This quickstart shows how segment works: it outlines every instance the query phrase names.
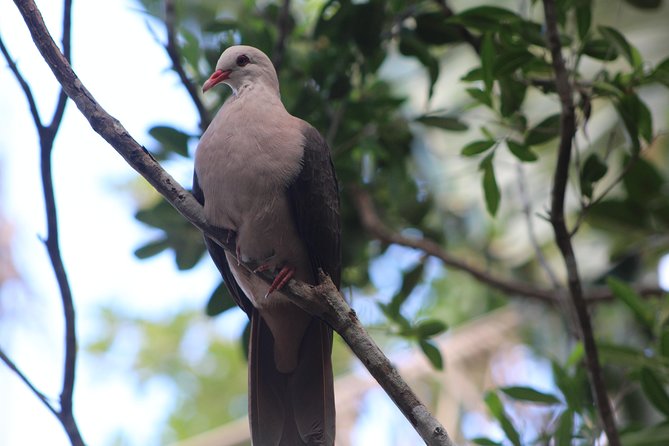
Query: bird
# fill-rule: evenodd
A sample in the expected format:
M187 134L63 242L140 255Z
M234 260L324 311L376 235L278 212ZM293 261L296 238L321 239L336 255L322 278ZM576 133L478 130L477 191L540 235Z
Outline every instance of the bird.
M193 194L203 207L208 224L234 233L236 252L227 252L205 234L205 244L234 300L250 319L249 362L249 425L254 446L333 445L335 436L335 410L331 353L333 338L332 329L324 322L297 307L284 292L285 286L292 278L315 286L321 269L340 287L341 265L341 233L339 188L329 147L322 135L309 123L290 114L282 103L277 73L269 57L259 49L244 44L227 47L218 60L213 73L202 85L203 93L220 84L226 84L232 92L201 137L195 152ZM259 271L272 273L273 281L269 283L260 277Z

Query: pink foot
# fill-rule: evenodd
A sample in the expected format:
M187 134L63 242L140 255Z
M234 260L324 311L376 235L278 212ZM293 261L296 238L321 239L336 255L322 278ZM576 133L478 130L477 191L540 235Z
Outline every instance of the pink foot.
M265 296L267 298L273 291L280 290L292 279L296 271L294 267L284 266L279 272L270 286Z

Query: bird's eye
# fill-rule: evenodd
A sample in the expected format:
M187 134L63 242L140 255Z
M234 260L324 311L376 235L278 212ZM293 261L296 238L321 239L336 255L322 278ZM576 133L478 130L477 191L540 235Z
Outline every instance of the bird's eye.
M237 66L242 67L247 65L250 61L247 55L241 55L237 57L236 62Z

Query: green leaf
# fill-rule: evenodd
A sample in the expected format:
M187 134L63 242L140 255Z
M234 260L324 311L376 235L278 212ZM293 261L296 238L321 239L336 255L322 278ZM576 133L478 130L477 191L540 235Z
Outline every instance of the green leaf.
M507 9L493 6L481 6L465 10L456 15L452 16L448 21L454 23L461 24L467 27L475 28L483 31L500 28L502 25L517 22L522 22L522 18L515 13Z
M669 395L667 394L665 386L655 373L650 369L645 367L640 370L640 381L641 387L644 393L653 406L669 418Z
M572 446L573 430L574 412L568 409L563 412L560 416L558 422L557 428L555 432L555 446Z
M582 167L580 175L581 179L581 191L584 196L591 198L593 193L593 184L600 180L607 172L608 166L602 162L596 153L592 153L588 157Z
M620 439L622 444L625 446L656 446L669 444L669 424L664 423L634 431L629 431L622 434Z
M427 126L431 126L436 127L447 130L454 131L464 131L468 129L468 126L458 118L449 116L428 115L424 115L415 119L415 121Z
M478 102L489 107L492 107L492 101L491 97L490 92L481 90L477 88L469 88L465 90L470 96Z
M669 89L669 58L667 58L660 62L649 76L650 81L658 82L662 84Z
M494 441L488 438L484 437L477 437L469 440L469 442L477 445L486 446L502 446L502 443Z
M169 243L166 238L161 238L161 239L150 242L136 249L134 253L136 257L140 259L145 259L157 255L169 247Z
M428 319L417 324L413 329L414 333L419 339L423 339L430 338L439 334L443 332L448 328L447 324L440 320L434 319Z
M508 438L514 446L520 446L521 444L518 432L506 414L502 403L498 395L494 392L487 392L484 400L490 412L500 423L502 429Z
M532 53L525 49L514 49L504 52L497 57L494 63L493 72L497 76L511 75L518 69L526 65L527 63L536 58Z
M592 4L590 0L585 1L577 2L575 9L575 14L579 38L583 41L586 37L591 26L592 20Z
M501 198L500 192L496 181L492 158L493 152L484 159L481 164L480 167L483 171L482 185L487 209L492 216L495 216L498 209Z
M483 79L486 91L491 92L493 87L494 75L495 50L494 47L493 34L490 32L486 32L483 36L480 54Z
M651 142L653 138L652 131L652 117L649 110L643 101L634 93L629 93L614 102L619 115L623 121L630 137L635 154L640 150L640 144L639 137L644 138L647 142Z
M495 140L477 140L466 145L461 151L461 155L469 157L482 153L486 151L495 145Z
M669 326L663 326L658 342L659 344L658 352L665 358L669 358Z
M630 308L637 319L647 328L652 330L654 323L654 313L652 307L637 294L633 289L623 282L610 276L607 280L607 285L611 290L614 296Z
M224 282L221 282L215 289L209 298L206 307L206 314L209 316L215 316L224 312L232 308L236 307L236 304Z
M543 144L553 139L559 135L560 123L560 114L555 114L546 118L534 127L528 131L525 140L525 144L529 146Z
M627 173L623 178L623 183L629 199L636 203L646 206L649 200L663 195L664 178L657 168L647 160L641 157L631 160L628 156L624 161L624 168L631 164L628 169Z
M640 54L636 48L630 44L624 36L617 30L611 27L605 26L599 26L598 29L601 35L615 45L623 56L634 69L642 68L643 62Z
M506 142L507 146L512 154L521 161L526 162L531 162L535 161L539 158L535 153L531 151L530 147L524 144L507 138Z
M403 29L401 33L398 48L401 54L414 57L427 69L430 81L428 95L428 97L431 97L433 92L434 86L439 76L439 62L430 52L428 46L416 37L415 33L405 29Z
M426 43L438 45L452 43L456 43L462 41L463 35L460 28L452 24L446 23L446 16L441 12L429 12L427 13L419 14L415 16L416 25L415 30L417 36Z
M402 284L399 291L392 297L387 307L391 319L395 320L394 317L400 314L401 307L416 286L422 278L425 264L424 262L418 262L413 268L404 273Z
M505 77L499 77L498 82L500 89L500 96L501 102L500 107L500 111L503 117L508 118L521 108L528 87L523 83L509 76Z
M443 370L443 359L440 351L436 345L432 341L426 340L420 340L419 345L421 349L435 369L439 370Z
M540 404L552 405L561 403L560 399L551 394L542 392L532 388L523 386L511 386L498 389L511 398L520 401L530 402Z
M566 367L573 367L580 363L583 359L585 354L584 349L583 342L579 341L575 343L575 344L566 362Z
M593 38L585 42L582 49L583 54L587 55L597 60L612 61L618 57L618 52L613 44L609 41L605 39L599 39Z
M627 3L640 9L656 9L661 6L663 0L625 0Z
M161 144L166 149L185 157L188 157L188 143L191 136L181 131L169 126L156 126L149 129L149 134Z

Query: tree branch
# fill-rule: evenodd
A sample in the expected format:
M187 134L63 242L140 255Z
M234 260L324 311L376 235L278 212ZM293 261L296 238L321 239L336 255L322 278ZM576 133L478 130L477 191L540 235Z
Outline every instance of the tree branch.
M173 0L165 0L165 22L167 37L167 41L165 48L172 64L172 68L177 74L196 107L200 121L199 126L203 133L211 122L211 117L207 109L199 96L198 89L188 77L181 61L181 56L176 41L176 24L175 6Z
M39 129L43 128L43 126L35 100L29 85L18 69L18 67L8 51L1 37L0 38L0 50L8 64L10 69L19 83L28 102L30 112L34 122L35 126Z
M540 288L521 282L500 278L476 266L449 254L434 241L426 238L409 238L389 228L381 219L376 210L371 197L367 191L350 183L347 188L360 217L362 225L370 235L380 241L399 245L420 250L431 256L440 259L445 265L465 272L478 281L505 293L537 300L554 305L559 305L563 293L559 290ZM587 296L587 302L591 304L613 300L614 296L607 287L591 289ZM664 294L664 290L657 286L636 286L634 291L643 296L656 296Z
M221 231L211 227L206 222L202 208L192 195L183 189L155 160L147 151L132 138L119 121L104 111L78 78L52 39L33 0L14 0L22 15L41 54L66 92L89 122L94 130L99 134L139 173L181 213L185 218L226 249L235 249L226 242L227 237ZM380 383L428 445L453 445L444 427L431 416L366 332L340 293L329 280L316 287L292 281L285 286L296 304L307 311L323 319L337 331Z
M572 143L576 130L573 95L561 49L559 33L557 27L557 14L554 0L543 0L546 26L547 42L550 50L557 91L561 105L560 128L560 137L557 162L554 175L553 183L550 220L554 230L556 243L563 257L567 273L570 294L580 329L585 352L585 361L588 369L591 386L604 430L610 446L619 446L620 442L615 423L612 407L604 384L591 322L583 292L576 259L565 219L565 210L564 206L569 173Z
M34 386L30 380L14 363L4 352L0 347L0 359L5 363L7 367L15 373L23 382L41 401L56 417L59 417L59 413L53 406L46 396Z

